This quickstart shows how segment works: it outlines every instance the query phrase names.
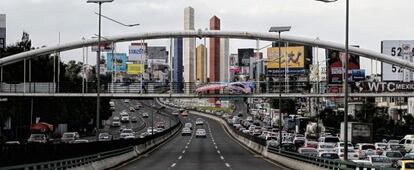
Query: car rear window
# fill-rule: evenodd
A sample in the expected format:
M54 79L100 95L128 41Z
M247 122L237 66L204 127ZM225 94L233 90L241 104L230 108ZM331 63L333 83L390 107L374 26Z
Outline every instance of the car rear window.
M324 142L331 143L335 143L339 142L339 138L331 138L327 137L329 138L325 138Z
M387 157L400 158L402 157L402 154L398 152L387 152L386 155Z
M383 157L372 157L372 162L380 162L387 163L391 161L387 158Z
M414 168L414 163L405 163L405 167L406 169L413 168Z
M362 145L362 148L360 149L365 150L370 149L375 150L375 146L373 145Z

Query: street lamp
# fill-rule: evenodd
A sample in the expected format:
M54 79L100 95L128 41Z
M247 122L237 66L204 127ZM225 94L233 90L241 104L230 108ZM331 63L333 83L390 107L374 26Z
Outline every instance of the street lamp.
M344 96L344 137L343 135L345 145L344 146L344 160L348 160L348 144L347 146L348 140L348 94L348 73L349 43L349 0L346 0L346 5L345 34L345 54L346 58L344 64L344 72L343 76L344 82L343 80ZM335 2L338 0L315 0L317 1L321 1L326 3Z
M276 27L271 27L269 30L269 32L278 32L278 44L279 52L278 50L279 56L278 62L279 68L280 70L281 68L281 48L280 44L281 38L281 32L285 32L290 31L291 27L292 26L278 26ZM282 76L279 72L279 97L278 101L279 113L279 147L283 146L282 145L282 120L281 103L281 76Z
M99 122L100 118L99 119L100 113L100 62L101 44L101 7L103 3L109 3L114 1L112 0L87 0L87 3L97 3L99 6L98 33L98 46L96 63L96 67L97 83L97 102L96 121L96 135L98 139L99 126Z

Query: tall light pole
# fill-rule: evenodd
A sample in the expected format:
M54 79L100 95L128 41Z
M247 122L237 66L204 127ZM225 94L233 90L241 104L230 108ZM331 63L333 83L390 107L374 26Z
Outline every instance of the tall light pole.
M100 113L100 62L101 44L101 7L103 3L106 3L113 2L113 0L88 0L87 3L98 3L99 7L98 32L98 46L96 63L96 67L97 85L97 97L96 123L96 135L98 139L99 130L100 118Z
M269 30L269 32L278 32L278 54L279 52L278 59L279 57L278 62L279 68L281 71L281 47L280 43L281 39L281 32L285 32L290 31L291 27L292 26L280 26L276 27L271 27ZM281 83L281 79L282 75L283 74L279 73L279 96L278 100L279 114L279 149L282 145L282 120L281 103L281 88L282 90Z
M348 140L348 96L348 70L349 50L349 0L346 0L346 4L345 33L345 56L346 56L344 64L343 82L344 94L344 137L343 135L345 145L344 146L344 160L348 160L348 144L347 146ZM315 1L320 1L328 3L332 2L336 2L338 0L317 0Z

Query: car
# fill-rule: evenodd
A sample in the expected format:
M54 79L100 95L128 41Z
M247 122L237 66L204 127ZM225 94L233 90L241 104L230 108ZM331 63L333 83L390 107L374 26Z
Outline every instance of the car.
M156 133L155 130L156 132L155 128L151 127L148 127L147 129L147 133L151 134L154 133L155 134Z
M318 156L318 152L317 149L309 147L302 147L298 149L298 152L299 154L311 157L316 157Z
M140 134L139 137L140 138L144 138L149 135L151 135L147 132L144 132Z
M350 148L348 148L348 159L351 160L358 160L359 158L358 154L357 153L354 149ZM341 160L344 160L344 151L345 149L343 148L341 148L337 150L337 154L338 154Z
M286 151L292 152L296 152L297 148L296 147L293 143L294 142L282 142L281 149L281 150Z
M295 136L293 140L293 142L297 148L302 147L305 145L306 139L305 137ZM274 133L273 131L272 133Z
M121 115L121 122L125 123L130 121L130 119L129 115Z
M136 116L132 116L131 118L131 122L137 122L138 120Z
M368 156L371 155L375 155L377 154L376 150L375 145L367 143L358 143L355 145L355 149L358 154L360 159L364 159Z
M85 139L78 139L73 142L75 144L85 143L89 143L89 140Z
M398 168L400 168L402 170L413 170L414 168L414 160L402 160L401 163Z
M318 145L318 142L317 141L313 141L307 140L304 145L304 147L311 147L316 149Z
M164 128L155 128L155 132L154 130L155 133L159 133L164 131Z
M321 158L328 159L340 159L339 155L337 153L333 152L318 152L318 156Z
M327 143L318 143L317 148L316 148L318 152L318 153L325 152L335 152L336 150L335 151L335 146L331 144Z
M117 127L121 126L121 122L119 120L115 121L117 120L113 120L111 126L116 127Z
M190 128L186 127L185 126L182 130L181 135L182 133L182 136L190 135L190 137L192 133Z
M204 129L197 129L196 132L195 136L197 137L195 138L200 137L205 137L203 138L207 137L206 132L206 130Z
M388 143L387 149L386 150L396 151L400 151L401 153L405 153L406 151L404 147L404 145L400 144L396 143L398 144L392 143Z
M406 152L411 152L409 151L414 150L414 140L413 135L407 135L398 143L403 145L404 145L404 146L406 150Z
M251 122L253 122L253 117L252 116L248 116L246 119L246 121Z
M203 119L199 118L197 118L195 122L196 125L203 125L204 124Z
M367 160L371 163L372 166L375 166L385 168L390 168L392 167L392 163L390 159L388 157L380 155L369 155L371 156L367 156Z
M133 107L131 107L129 108L130 112L135 112L135 108Z
M63 134L61 138L61 142L64 143L73 143L74 141L79 139L80 137L78 133L79 132L67 132L63 133Z
M247 134L249 134L251 132L247 129L246 129L242 131L242 133Z
M143 119L144 118L148 118L149 116L149 114L145 112L143 113L142 114Z
M98 137L98 141L111 141L112 139L112 135L108 134L110 133L104 132L103 133L99 133Z
M183 127L187 127L191 129L192 131L192 123L185 123L185 126Z
M343 142L336 142L338 143L334 144L334 150L337 151L339 149L343 149L345 147L345 143ZM348 148L355 149L352 143L350 142L348 142ZM331 142L330 144L332 144Z
M45 134L31 134L27 141L29 143L40 143L44 144L48 142L47 137L47 135Z
M141 103L137 103L136 106L138 108L142 108L143 107Z
M391 161L393 165L393 167L396 167L399 159L400 161L403 157L403 155L398 151L385 151L381 154L384 156L388 157Z
M124 102L125 103L129 103L131 101L129 99L125 99Z
M135 133L132 129L126 128L121 130L120 138L123 139L130 139L135 138Z
M164 122L157 122L156 125L157 128L161 128L164 129L165 128L165 124L167 123Z

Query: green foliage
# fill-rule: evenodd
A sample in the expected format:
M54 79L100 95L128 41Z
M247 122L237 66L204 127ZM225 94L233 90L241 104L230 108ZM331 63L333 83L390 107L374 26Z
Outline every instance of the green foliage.
M281 108L282 113L295 114L297 114L297 108L296 110L297 101L296 99L292 99L288 98L288 99L283 98L281 101L282 110ZM279 99L275 98L273 98L270 103L272 108L279 109Z

